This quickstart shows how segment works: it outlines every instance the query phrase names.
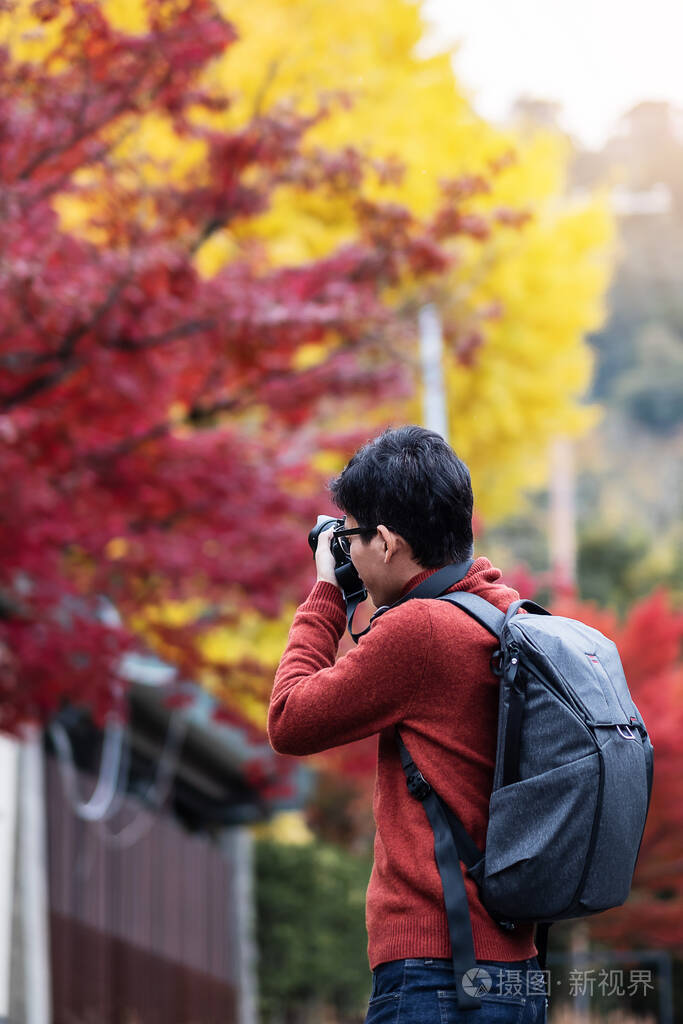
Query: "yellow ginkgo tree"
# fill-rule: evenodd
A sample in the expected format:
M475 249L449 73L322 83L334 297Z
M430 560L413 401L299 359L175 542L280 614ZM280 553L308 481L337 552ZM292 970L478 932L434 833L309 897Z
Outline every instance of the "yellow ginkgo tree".
M492 233L486 241L458 238L457 266L431 290L442 311L447 342L446 373L451 442L471 466L480 514L493 520L515 509L524 491L545 481L547 440L557 433L579 434L594 421L595 412L581 404L590 382L592 359L585 337L601 323L611 264L612 225L605 201L597 196L576 199L567 195L566 173L570 152L566 139L546 131L528 135L501 130L477 116L453 69L453 54L449 49L431 56L419 55L426 24L420 4L407 0L378 0L370 6L359 0L333 5L325 0L258 0L239 6L220 0L221 10L235 25L241 38L209 71L213 86L234 99L226 115L238 125L254 113L285 101L313 111L321 95L347 97L310 131L307 144L331 147L357 146L378 160L397 162L403 173L393 184L378 175L367 189L373 198L399 201L423 217L435 212L444 181L470 181L472 216L492 217L512 210L529 216L525 223ZM344 198L282 187L267 214L247 227L251 241L256 233L272 262L289 264L326 253L353 233L354 220ZM197 256L204 271L211 274L245 239L238 226L210 238ZM378 413L394 421L420 418L420 403L416 400ZM408 281L399 301L415 298Z

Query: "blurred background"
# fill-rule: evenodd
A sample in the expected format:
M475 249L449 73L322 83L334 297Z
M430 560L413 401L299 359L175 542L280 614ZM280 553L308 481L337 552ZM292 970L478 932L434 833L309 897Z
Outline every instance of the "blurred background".
M683 439L683 82L678 72L683 13L665 0L631 12L615 2L451 4L445 0L250 0L1 0L0 28L0 1020L35 1024L235 1022L239 1024L361 1024L370 989L363 911L371 860L375 739L298 761L273 754L264 735L268 695L294 610L315 579L306 537L319 512L333 512L325 486L358 445L386 426L418 421L442 432L473 471L478 546L523 594L595 625L617 641L630 687L656 745L655 786L632 893L625 907L550 932L551 1021L674 1022L683 1007L683 754L681 455Z

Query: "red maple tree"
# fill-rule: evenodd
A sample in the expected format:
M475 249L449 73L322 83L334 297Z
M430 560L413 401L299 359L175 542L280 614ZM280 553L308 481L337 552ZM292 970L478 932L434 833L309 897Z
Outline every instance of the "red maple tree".
M332 154L304 146L306 129L326 111L305 118L283 108L257 117L238 131L215 128L217 117L197 118L201 108L216 116L226 103L200 88L200 71L234 39L234 32L207 0L190 0L185 6L154 0L149 33L132 37L112 28L95 2L43 3L33 9L47 21L66 8L70 19L53 52L42 64L20 63L0 48L0 465L0 728L13 728L24 718L44 719L66 700L85 702L99 718L125 685L119 673L122 651L139 642L132 621L141 608L173 598L202 597L219 618L236 618L246 605L273 616L311 582L306 533L325 493L309 462L319 447L349 451L357 436L332 431L331 410L341 402L372 403L410 387L404 367L386 353L407 340L415 310L394 308L385 301L386 286L444 270L449 260L441 245L448 233L479 236L457 212L457 197L444 195L444 210L424 224L400 207L358 200L356 238L326 258L297 268L271 269L249 249L209 280L195 270L195 252L214 231L262 212L280 183L360 197L369 162L352 150ZM155 111L171 119L179 139L203 140L207 160L182 180L147 180L117 144L135 118ZM156 646L191 674L201 665L194 638L207 621L156 632ZM94 198L89 232L67 233L54 210L55 197L90 190ZM299 369L295 357L301 345L336 338L319 364ZM79 172L97 172L94 187Z

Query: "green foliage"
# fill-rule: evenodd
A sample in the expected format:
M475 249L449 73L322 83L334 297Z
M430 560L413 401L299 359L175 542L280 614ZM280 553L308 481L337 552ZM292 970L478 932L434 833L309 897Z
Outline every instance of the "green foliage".
M616 389L617 400L630 417L654 433L671 433L683 423L683 338L664 321L645 328L637 337L635 348L635 364L631 370L623 375Z
M636 570L647 554L649 545L646 537L632 532L623 534L610 533L607 529L598 527L580 536L578 548L577 568L579 592L583 599L597 602L601 606L617 607L622 610L632 604L634 600L642 595Z
M256 843L256 877L257 933L260 956L259 984L262 1021L267 1022L304 1019L313 1008L325 1006L333 1009L338 1017L359 1015L369 995L370 982L366 951L367 939L364 923L365 894L370 870L370 861L326 844L289 845L261 840Z
M609 141L600 154L591 154L592 170L583 169L583 185L616 175L635 198L657 187L666 189L672 198L669 213L623 215L619 224L621 256L609 303L611 312L608 322L591 340L597 353L593 397L613 403L639 427L656 436L672 432L683 423L683 303L680 286L680 267L683 256L683 191L680 186L683 151L675 126L674 111L665 104L639 104L624 120L625 133ZM581 161L586 162L586 154L578 154L579 176L581 180Z
M654 525L650 506L630 500L632 492L619 485L618 473L605 474L609 494L620 506L621 518L616 518L605 504L601 490L605 483L597 473L585 469L577 481L577 502L581 509L577 540L577 592L582 600L596 602L600 607L613 609L622 617L635 602L647 598L657 587L665 586L675 595L680 595L683 575L683 533L681 527L670 525L671 513L659 502L660 522ZM504 571L507 580L525 596L547 606L553 599L547 535L549 515L548 494L544 491L535 495L524 517L515 517L480 531L476 552L486 555ZM652 475L655 502L661 485ZM627 468L619 466L619 472L627 473Z

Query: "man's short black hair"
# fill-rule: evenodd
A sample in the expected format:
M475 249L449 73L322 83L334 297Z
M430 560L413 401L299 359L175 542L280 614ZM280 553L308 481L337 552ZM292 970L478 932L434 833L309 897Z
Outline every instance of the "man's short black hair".
M414 425L388 430L359 449L338 477L330 483L331 496L338 507L355 518L359 525L373 528L363 539L368 540L374 533L374 527L382 523L404 538L410 546L416 561L427 569L470 559L473 547L472 519L473 497L469 470L443 438L435 432Z

